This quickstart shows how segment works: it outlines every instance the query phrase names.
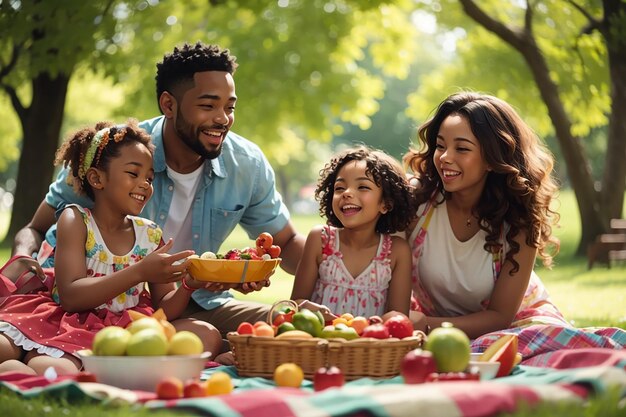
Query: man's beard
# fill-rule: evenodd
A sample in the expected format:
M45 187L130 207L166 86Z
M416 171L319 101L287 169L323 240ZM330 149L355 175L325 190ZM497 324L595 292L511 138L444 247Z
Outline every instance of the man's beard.
M213 150L209 150L205 148L199 139L200 134L200 130L194 131L193 126L186 121L178 109L177 110L177 117L175 127L176 132L186 146L205 159L215 159L220 155L223 141L218 147Z

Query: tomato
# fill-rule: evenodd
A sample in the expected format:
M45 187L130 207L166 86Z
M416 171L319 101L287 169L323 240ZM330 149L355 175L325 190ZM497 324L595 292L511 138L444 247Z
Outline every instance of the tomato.
M310 310L306 309L302 309L294 314L292 322L296 329L304 331L310 334L315 337L321 336L320 335L323 327L322 323L316 314Z
M241 323L240 323L237 329L237 333L241 335L254 334L254 327L251 323L247 322L243 322Z
M273 243L273 238L271 234L266 232L261 232L263 233L260 233L256 240L256 245L257 247L261 247L264 249L270 249Z
M279 326L283 323L287 322L291 323L293 321L293 317L295 313L295 312L292 308L286 307L274 318L273 323L274 326Z
M272 258L277 258L279 257L281 252L281 248L279 246L275 245L271 245L269 248L265 248L266 253L268 253L271 257Z

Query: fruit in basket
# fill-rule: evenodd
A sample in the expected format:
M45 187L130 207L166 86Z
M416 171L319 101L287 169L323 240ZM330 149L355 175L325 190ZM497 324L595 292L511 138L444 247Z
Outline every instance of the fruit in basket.
M279 325L285 322L290 322L290 324L293 320L293 317L296 312L294 309L288 306L286 306L279 309L278 313L272 322L273 326L281 326Z
M500 362L500 366L496 375L498 377L509 375L512 369L515 365L517 355L518 343L518 336L515 334L505 334L498 339L489 346L478 359L479 361Z
M211 395L218 395L229 394L234 389L231 377L227 373L220 371L216 371L218 372L213 373L206 382L206 394L210 396Z
M279 335L283 333L296 330L295 326L291 323L289 322L285 322L281 324L277 327L277 329L276 334Z
M437 372L436 362L431 352L417 348L419 349L410 350L403 358L400 365L400 372L406 384L417 384L425 382L429 374Z
M161 399L177 399L183 397L183 389L184 387L182 382L179 378L173 377L166 377L161 380L157 383L155 391L158 398Z
M254 334L254 327L251 323L247 322L244 322L240 323L237 329L237 333L241 335L245 335L250 334L250 335Z
M361 316L357 316L350 320L348 322L348 326L349 326L355 329L358 335L361 335L363 331L369 324L368 320L365 317Z
M206 384L199 380L194 378L194 379L187 380L184 384L183 391L183 396L186 398L193 398L204 397L207 395L206 388Z
M380 316L376 315L369 317L368 321L370 325L375 324L382 324L383 322L382 318Z
M168 348L168 342L162 331L150 328L146 328L135 333L130 336L126 349L126 354L129 356L157 356L166 355Z
M345 382L345 378L343 372L338 367L334 366L328 367L322 367L316 370L314 374L313 381L314 391L319 391L333 387L339 387L343 386Z
M175 334L169 342L167 353L169 355L192 355L201 354L204 350L204 346L199 336L190 331L180 331Z
M321 322L318 315L317 315L312 311L304 308L294 314L292 322L296 329L304 331L310 334L315 337L320 336L322 329L324 325L323 320Z
M390 337L393 337L401 339L412 336L413 334L413 326L411 320L405 315L401 313L397 313L397 315L394 315L386 320L384 323L385 327L387 327Z
M265 322L257 322L254 326L254 335L257 336L274 337L275 333L274 328Z
M354 328L350 327L345 324L341 323L335 325L329 325L324 327L321 332L320 337L325 339L336 338L341 338L347 340L352 340L358 338L359 336Z
M302 368L298 365L294 363L284 363L275 368L273 377L275 382L277 386L284 387L290 387L299 388L304 378L304 374Z
M297 330L291 330L277 335L275 339L308 339L313 338L313 336L305 331L299 330L295 329Z
M437 365L437 369L439 373L452 372L461 372L465 370L470 360L470 341L465 333L448 322L443 322L441 326L432 330L428 336L424 348L433 353Z
M127 330L118 326L107 326L97 332L93 339L92 350L95 356L117 356L124 355L126 351L128 342L132 334Z
M385 339L389 338L389 331L384 324L379 323L373 324L365 327L360 337L369 337L379 339Z

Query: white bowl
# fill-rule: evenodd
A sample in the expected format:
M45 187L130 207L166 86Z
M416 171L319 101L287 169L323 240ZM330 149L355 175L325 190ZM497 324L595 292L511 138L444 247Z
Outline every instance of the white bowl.
M499 362L492 362L480 361L476 360L472 357L469 364L469 368L477 367L480 373L480 380L489 380L494 378L499 370L500 364Z
M148 391L154 392L159 381L166 377L177 377L183 382L192 378L199 378L210 355L209 351L198 355L145 356L96 356L87 351L79 351L78 354L81 358L86 371L95 374L98 382L126 389Z

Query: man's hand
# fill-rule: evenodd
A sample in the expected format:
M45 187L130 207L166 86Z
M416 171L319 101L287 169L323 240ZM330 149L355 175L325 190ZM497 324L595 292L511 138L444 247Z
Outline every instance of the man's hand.
M242 293L243 294L247 294L254 291L259 291L266 287L270 286L270 280L268 279L254 282L246 282L238 284L232 288Z

